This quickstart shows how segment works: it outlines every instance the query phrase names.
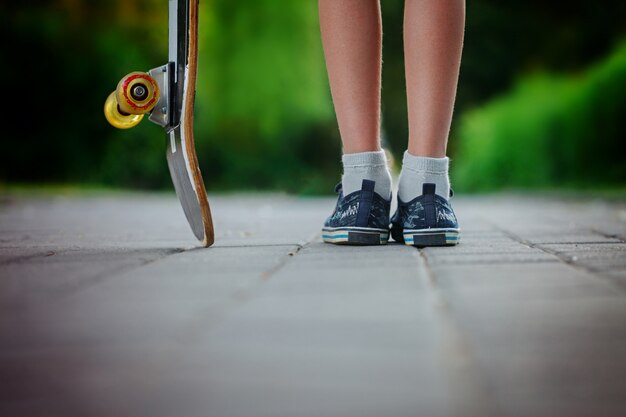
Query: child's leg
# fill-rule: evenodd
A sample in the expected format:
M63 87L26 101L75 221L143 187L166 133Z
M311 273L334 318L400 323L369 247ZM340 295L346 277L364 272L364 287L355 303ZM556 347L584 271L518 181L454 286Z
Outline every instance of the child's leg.
M345 153L353 153L380 150L379 137L380 107L382 28L379 1L375 0L319 0L320 28L333 100Z
M343 146L343 155L344 174L342 180L344 195L359 190L363 179L375 181L377 193L387 199L390 195L391 181L384 154L381 150L379 137L380 123L381 58L382 50L382 26L379 0L319 0L320 28L333 100Z
M404 155L398 193L399 200L398 209L392 220L391 233L394 239L409 245L424 246L454 245L459 242L460 230L456 217L448 200L450 187L448 176L448 158L445 156L458 78L463 37L465 7L464 0L405 0L404 41L409 127L409 138L408 149Z
M409 127L408 151L405 155L400 181L400 199L407 201L422 193L422 183L427 182L436 183L436 193L448 199L449 192L448 165L446 150L456 92L462 48L465 14L465 0L405 0L404 36L405 62Z
M343 146L343 161L342 191L334 211L324 224L321 235L325 242L339 244L376 245L386 244L389 236L389 217L391 186L391 178L384 153L381 149L379 140L381 80L382 27L379 0L319 0L320 26L331 90Z

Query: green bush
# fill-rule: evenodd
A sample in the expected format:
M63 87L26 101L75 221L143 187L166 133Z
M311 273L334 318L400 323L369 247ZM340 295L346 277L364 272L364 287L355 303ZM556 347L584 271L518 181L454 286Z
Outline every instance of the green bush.
M489 102L484 106L468 111L462 116L455 138L457 143L452 172L455 188L466 191L495 189L564 186L623 185L626 181L625 137L624 120L626 113L626 44L622 44L608 58L581 74L563 75L536 74L522 79L509 94Z

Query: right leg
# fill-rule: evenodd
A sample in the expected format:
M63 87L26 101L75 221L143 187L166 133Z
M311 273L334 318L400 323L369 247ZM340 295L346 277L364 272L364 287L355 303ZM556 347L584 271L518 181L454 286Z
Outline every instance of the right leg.
M445 199L449 198L448 160L446 150L458 81L464 31L465 7L465 0L405 0L404 31L404 42L409 133L408 149L404 155L399 187L399 197L404 201L409 201L421 194L423 183L436 183L436 193Z

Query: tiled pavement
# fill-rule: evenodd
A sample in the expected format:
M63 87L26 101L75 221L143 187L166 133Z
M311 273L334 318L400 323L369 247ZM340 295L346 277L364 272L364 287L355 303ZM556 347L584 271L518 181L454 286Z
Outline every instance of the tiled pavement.
M626 199L619 201L505 195L455 198L454 203L463 231L459 247L416 249L392 243L385 247L338 247L321 243L318 227L334 205L332 198L309 199L275 195L212 197L218 242L211 249L197 249L173 195L117 194L69 196L3 195L0 199L0 416L206 417L355 416L625 416L626 410Z

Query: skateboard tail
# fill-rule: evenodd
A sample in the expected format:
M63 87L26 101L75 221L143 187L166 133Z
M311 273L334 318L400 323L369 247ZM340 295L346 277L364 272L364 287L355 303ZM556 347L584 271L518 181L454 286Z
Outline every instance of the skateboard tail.
M199 191L192 175L189 174L188 164L188 160L185 156L185 151L186 145L183 130L180 126L171 130L168 135L168 143L166 155L173 184L187 220L196 238L202 242L204 246L210 246L214 241L214 237L210 209L204 188Z
M195 236L207 247L214 243L214 233L211 213L195 149L193 123L198 57L198 0L170 0L170 59L175 69L174 81L177 92L173 96L175 110L171 116L174 128L168 134L167 157L176 191L188 221Z

